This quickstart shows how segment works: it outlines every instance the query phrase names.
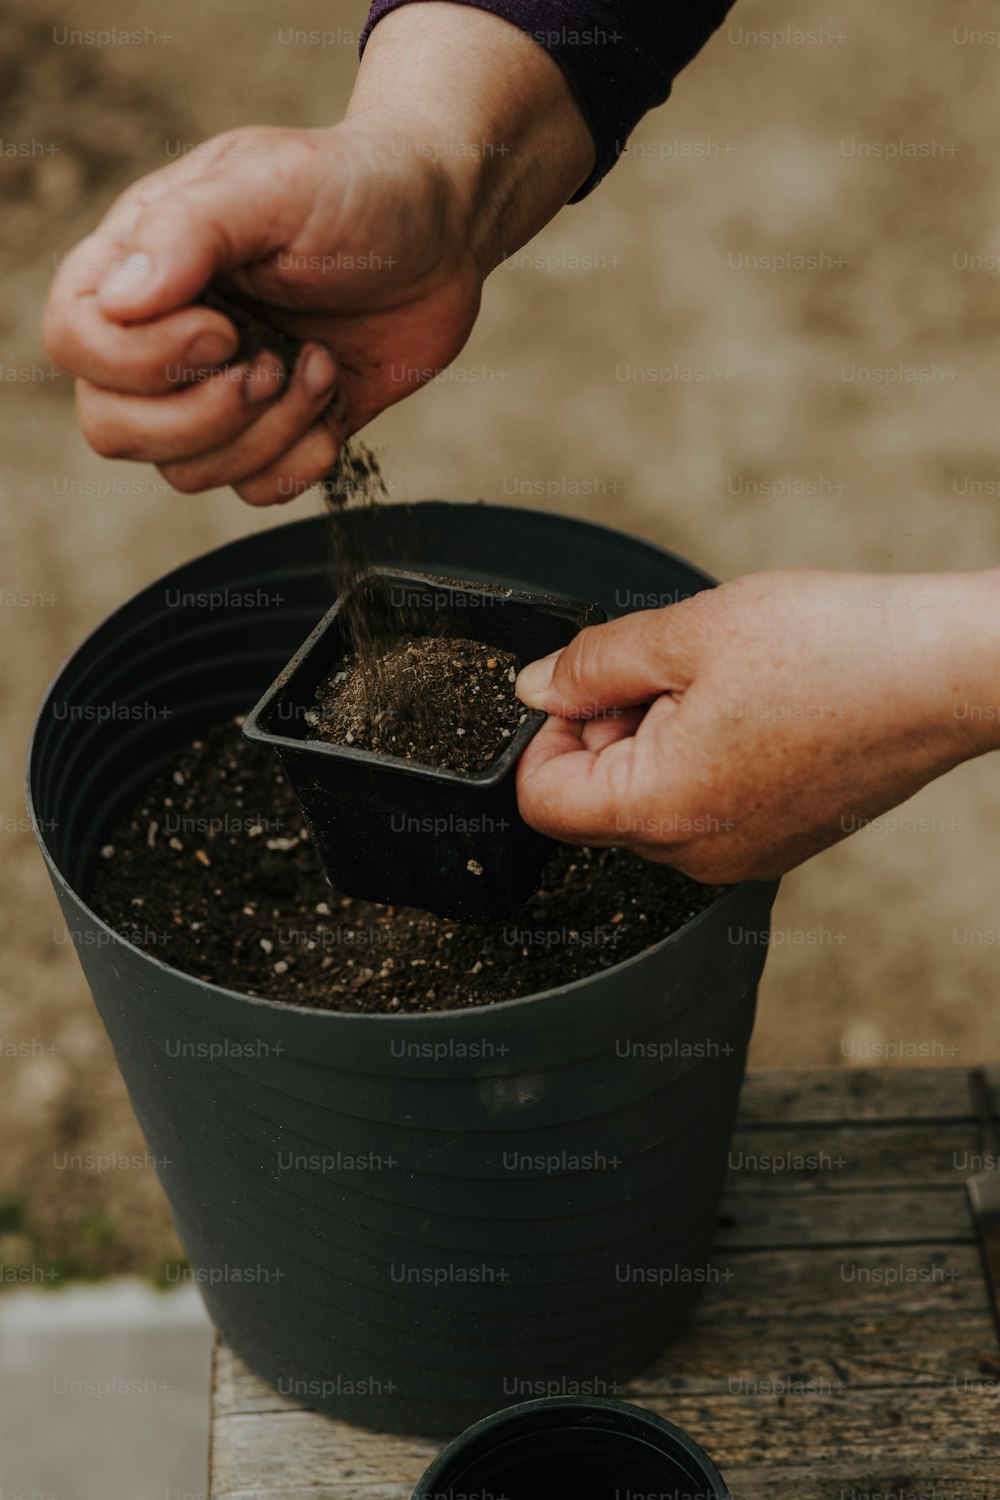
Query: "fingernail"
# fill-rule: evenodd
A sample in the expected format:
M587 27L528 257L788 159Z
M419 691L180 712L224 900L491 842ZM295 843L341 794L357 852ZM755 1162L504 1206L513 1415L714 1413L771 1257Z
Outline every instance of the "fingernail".
M285 367L276 356L268 354L261 357L245 374L242 381L244 400L250 405L262 404L280 394L285 378Z
M238 341L234 335L228 336L219 332L212 331L200 334L192 342L186 351L185 362L188 367L194 370L202 370L214 368L225 364L235 354L238 347Z
M528 706L539 707L543 706L539 700L544 696L551 685L555 666L562 651L558 651L525 666L519 674L515 683L515 692L518 698Z
M333 386L337 373L335 364L328 350L320 344L306 348L302 371L302 378L308 392L315 397L321 396Z
M129 303L148 291L154 278L154 269L151 257L146 252L134 252L115 264L108 272L101 283L99 294L102 300Z

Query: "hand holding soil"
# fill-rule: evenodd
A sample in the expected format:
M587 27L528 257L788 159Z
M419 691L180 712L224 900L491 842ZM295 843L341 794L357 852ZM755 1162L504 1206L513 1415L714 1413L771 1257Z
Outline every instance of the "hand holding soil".
M521 701L553 715L526 749L518 773L519 808L529 824L557 839L596 845L623 845L699 880L725 883L775 877L843 838L950 768L998 746L998 575L994 573L882 576L785 569L744 577L665 609L634 614L581 633L563 652L523 669L516 685Z
M593 145L557 66L529 39L496 52L495 28L521 36L491 15L449 5L421 5L416 20L406 8L382 21L366 51L346 121L328 130L247 127L220 136L128 188L93 234L74 249L54 282L45 319L46 346L54 361L78 377L78 413L87 440L104 456L152 462L175 488L191 493L230 483L251 505L292 499L328 473L344 440L386 408L427 382L454 359L470 335L487 272L552 217L588 173ZM194 303L214 279L307 344L291 371L272 355L224 369L239 342L228 318Z

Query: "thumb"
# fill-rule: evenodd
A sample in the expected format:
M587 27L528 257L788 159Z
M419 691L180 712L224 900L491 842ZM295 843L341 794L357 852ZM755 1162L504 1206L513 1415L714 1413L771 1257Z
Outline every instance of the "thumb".
M295 204L275 202L279 195L271 192L263 209L263 186L252 163L243 167L228 161L221 170L158 196L145 206L123 239L122 254L103 279L97 293L100 310L115 322L147 321L190 304L215 275L269 257L287 241Z
M638 612L583 630L566 648L523 668L516 681L516 694L526 705L564 718L587 719L598 717L603 710L638 706L665 692L686 690L693 677L686 648L685 607L682 603L658 610Z
M649 823L635 816L649 802L651 790L660 800L667 795L676 767L671 751L677 742L670 730L679 707L668 697L650 707L638 736L626 736L592 750L583 743L587 730L565 718L550 717L525 748L518 766L516 784L519 809L524 820L537 830L560 841L594 845L637 844L636 828L648 828Z

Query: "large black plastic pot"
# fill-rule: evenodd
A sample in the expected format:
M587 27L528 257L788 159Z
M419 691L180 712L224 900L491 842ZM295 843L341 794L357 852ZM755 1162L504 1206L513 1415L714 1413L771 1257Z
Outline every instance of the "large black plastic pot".
M220 718L248 710L330 605L325 521L316 518L263 532L196 559L125 604L83 644L57 678L42 705L29 758L29 804L55 889L152 1153L209 1310L230 1345L285 1393L367 1427L451 1432L522 1397L582 1390L603 1396L655 1354L685 1317L708 1279L715 1215L767 940L773 884L736 886L689 925L630 960L583 981L480 1009L413 1015L353 1015L285 1006L210 985L170 968L155 945L123 941L86 904L93 863L113 824L175 751ZM711 581L670 554L605 528L528 510L431 503L351 514L375 563L599 601L610 616L691 595Z

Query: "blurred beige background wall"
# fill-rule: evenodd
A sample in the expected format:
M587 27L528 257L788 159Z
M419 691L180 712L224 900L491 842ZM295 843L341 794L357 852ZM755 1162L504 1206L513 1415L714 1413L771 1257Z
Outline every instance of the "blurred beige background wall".
M729 22L678 83L673 100L647 120L607 182L493 276L478 327L455 369L370 428L396 499L438 496L535 505L612 523L679 551L723 578L778 564L897 571L991 566L1000 562L1000 454L997 437L1000 218L996 12L983 0L792 5L791 0L740 0ZM154 471L94 457L75 429L70 381L53 373L38 343L38 312L57 261L126 183L221 130L256 121L320 126L339 119L349 93L364 6L339 0L154 7L145 0L91 0L84 16L67 2L9 0L0 27L3 215L2 418L3 607L0 966L0 1262L40 1253L83 1271L161 1263L173 1245L160 1195L148 1172L120 1181L52 1171L53 1151L141 1151L140 1138L24 820L20 767L33 712L45 684L82 635L134 590L208 546L316 509L312 496L278 512L252 512L226 491L195 498L172 494ZM1000 768L994 756L952 773L891 816L786 879L751 1058L756 1067L923 1062L969 1065L1000 1053L997 1005ZM73 40L74 30L136 29L140 40Z

